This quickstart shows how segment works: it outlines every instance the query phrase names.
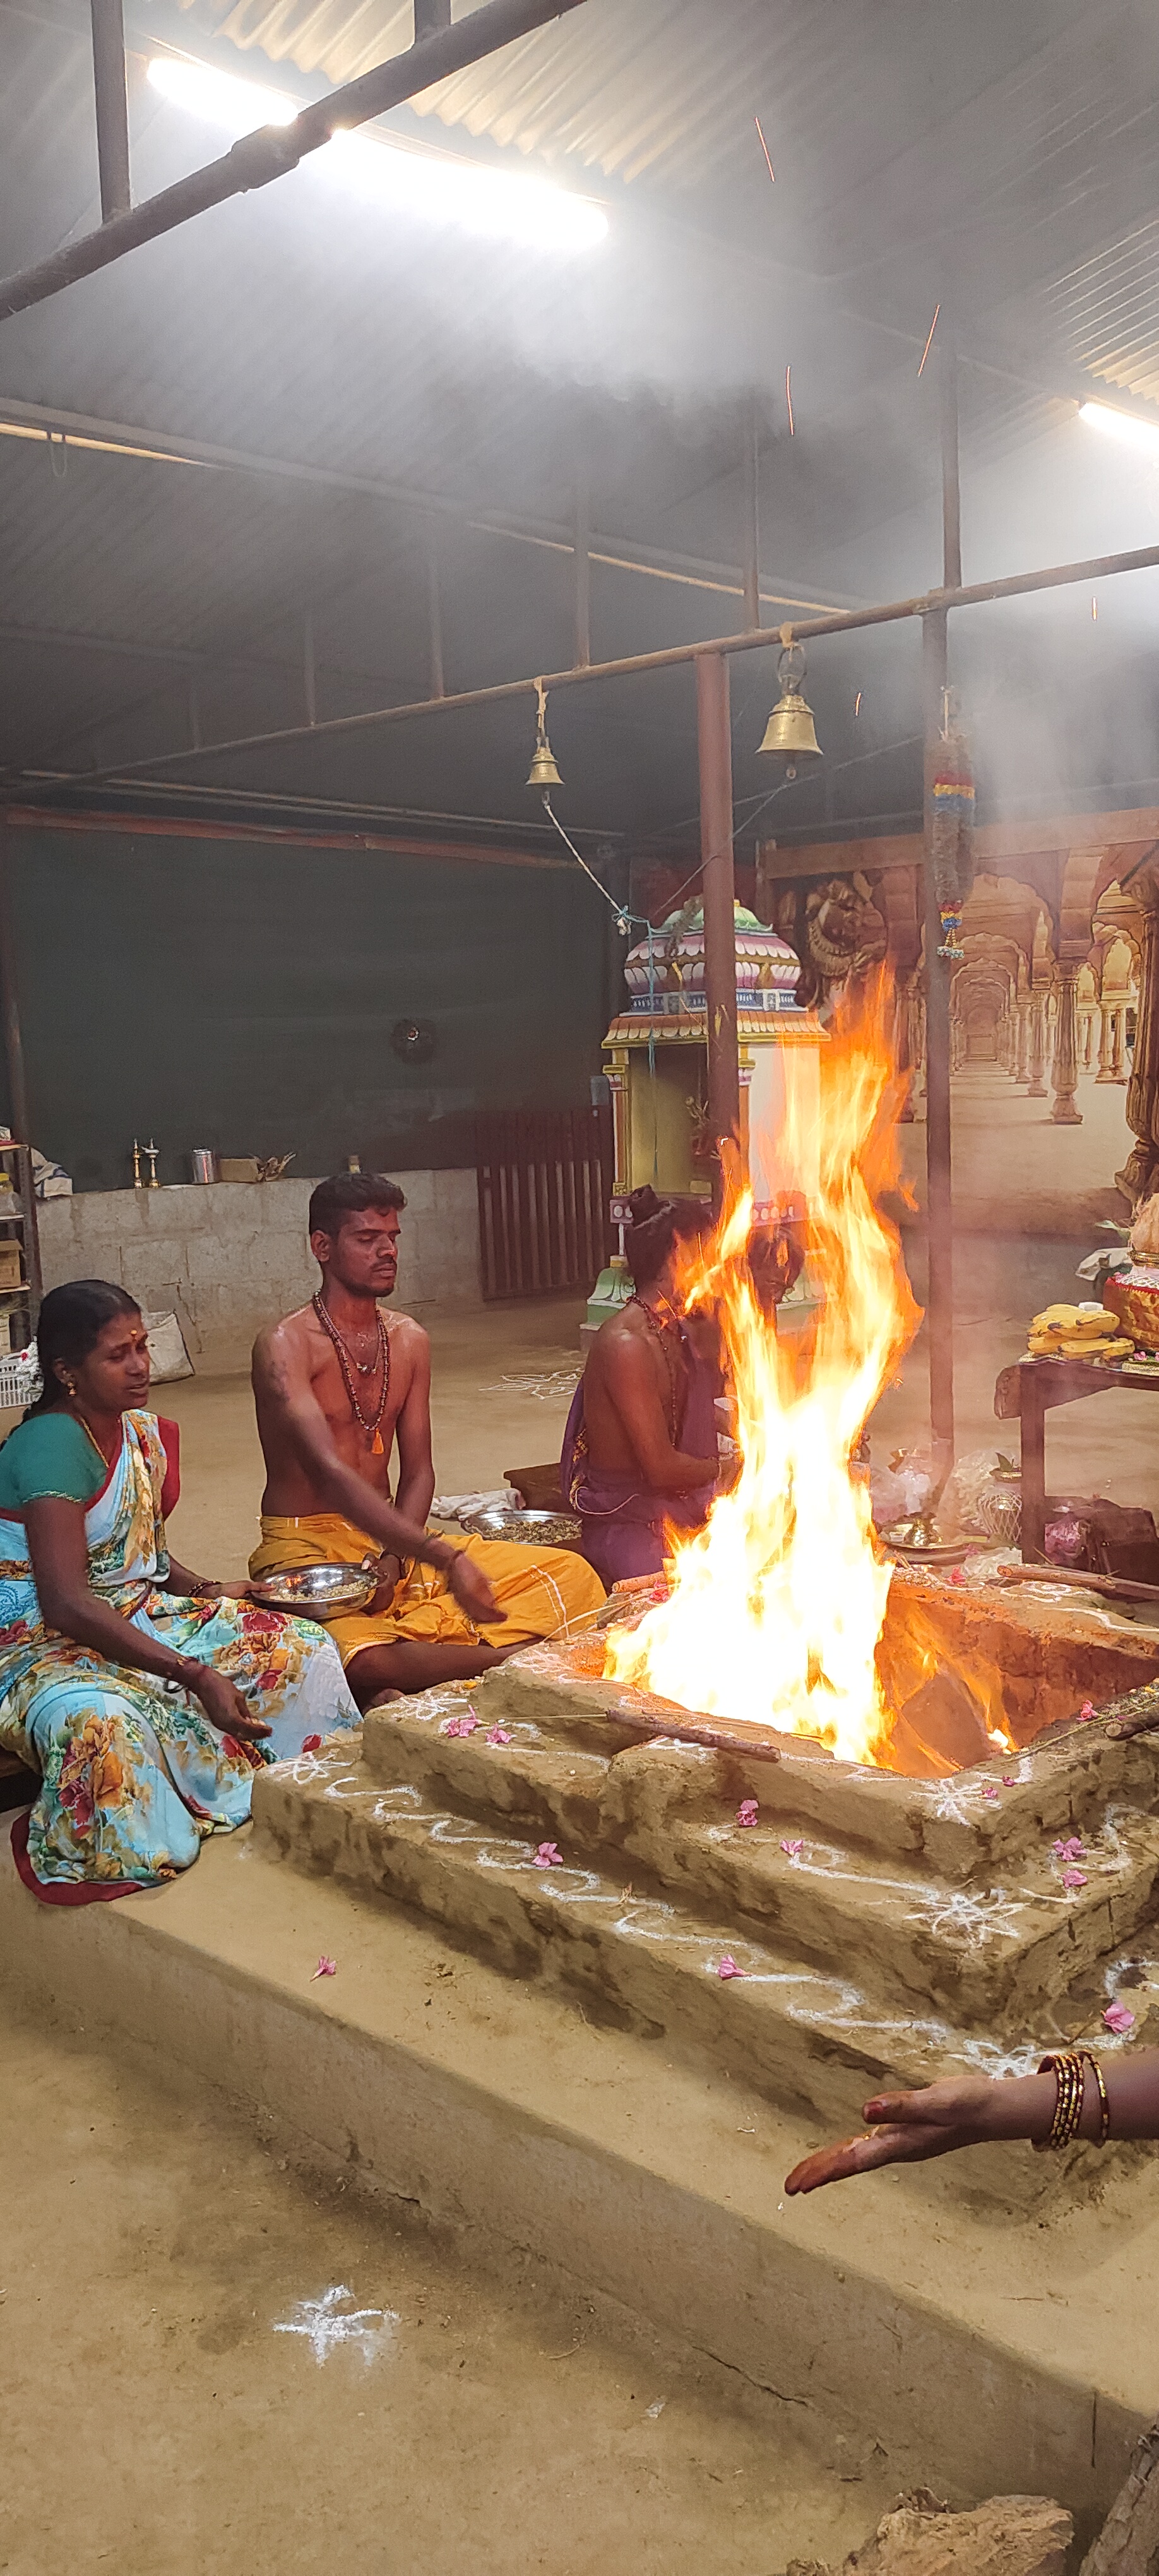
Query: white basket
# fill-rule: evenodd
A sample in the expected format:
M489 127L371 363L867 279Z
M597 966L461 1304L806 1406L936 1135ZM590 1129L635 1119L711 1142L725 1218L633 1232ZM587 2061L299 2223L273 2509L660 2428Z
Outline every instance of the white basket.
M42 1381L37 1354L34 1346L25 1351L0 1356L0 1409L23 1408L35 1401L42 1391Z

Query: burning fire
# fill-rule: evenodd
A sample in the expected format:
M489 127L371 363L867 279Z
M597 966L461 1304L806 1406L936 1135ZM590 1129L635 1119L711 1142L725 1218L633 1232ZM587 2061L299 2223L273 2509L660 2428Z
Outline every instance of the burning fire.
M892 1720L874 1662L892 1575L874 1539L868 1486L849 1463L869 1413L916 1331L921 1316L909 1289L896 1230L879 1210L881 1192L897 1181L897 1115L904 1094L888 1041L893 989L883 972L835 1021L820 1050L819 1099L813 1049L784 1049L786 1107L774 1157L785 1187L805 1196L808 1269L822 1300L808 1334L780 1336L757 1302L746 1257L753 1203L748 1188L736 1191L710 1244L693 1257L679 1288L686 1310L711 1309L720 1321L731 1367L743 1464L734 1490L718 1495L705 1530L690 1537L674 1532L672 1593L634 1628L610 1631L605 1672L691 1709L820 1738L843 1758L889 1766Z

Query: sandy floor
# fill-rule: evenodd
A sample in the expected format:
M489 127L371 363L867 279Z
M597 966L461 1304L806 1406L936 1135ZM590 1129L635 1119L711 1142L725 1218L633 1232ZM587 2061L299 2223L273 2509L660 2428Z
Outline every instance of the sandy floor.
M1123 1214L1123 1203L1114 1191L1114 1173L1123 1167L1134 1140L1125 1120L1125 1086L1098 1084L1092 1075L1081 1075L1075 1100L1082 1124L1062 1127L1051 1122L1052 1096L1034 1098L997 1067L965 1067L952 1081L952 1125L955 1207L958 1224L1007 1225L1012 1231L1044 1234L1070 1230L1077 1221ZM901 1130L903 1166L921 1204L925 1204L925 1102L919 1097L915 1121Z
M337 2567L390 2576L769 2576L795 2555L840 2557L869 2531L892 2490L889 2464L868 2440L817 2459L802 2447L799 2415L723 2373L680 2362L649 2334L629 2340L583 2298L561 2306L526 2270L506 2284L476 2282L418 2231L400 2236L385 2216L334 2185L299 2176L196 2099L181 2099L65 2037L3 2022L0 2166L8 2178L0 2287L4 2352L4 2475L0 2485L0 2570L26 2576L308 2576ZM317 2320L361 2313L367 2329L319 2354Z

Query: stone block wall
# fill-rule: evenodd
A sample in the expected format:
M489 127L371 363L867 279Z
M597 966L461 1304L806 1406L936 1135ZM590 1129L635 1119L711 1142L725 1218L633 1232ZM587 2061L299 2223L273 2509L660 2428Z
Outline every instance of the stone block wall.
M176 1310L197 1371L218 1374L245 1367L256 1332L271 1319L304 1303L319 1283L305 1234L311 1179L285 1177L277 1182L82 1193L46 1203L39 1211L45 1288L79 1277L103 1277L123 1284L150 1311ZM399 1173L408 1200L402 1223L396 1304L409 1311L474 1305L480 1293L476 1174L472 1168Z

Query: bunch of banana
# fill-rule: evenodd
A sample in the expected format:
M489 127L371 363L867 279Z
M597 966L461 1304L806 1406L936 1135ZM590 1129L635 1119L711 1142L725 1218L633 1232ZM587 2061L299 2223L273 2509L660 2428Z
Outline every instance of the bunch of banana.
M1124 1334L1118 1316L1098 1305L1079 1305L1056 1304L1048 1307L1032 1319L1028 1337L1028 1349L1031 1356L1059 1355L1104 1363L1128 1357L1135 1346Z

